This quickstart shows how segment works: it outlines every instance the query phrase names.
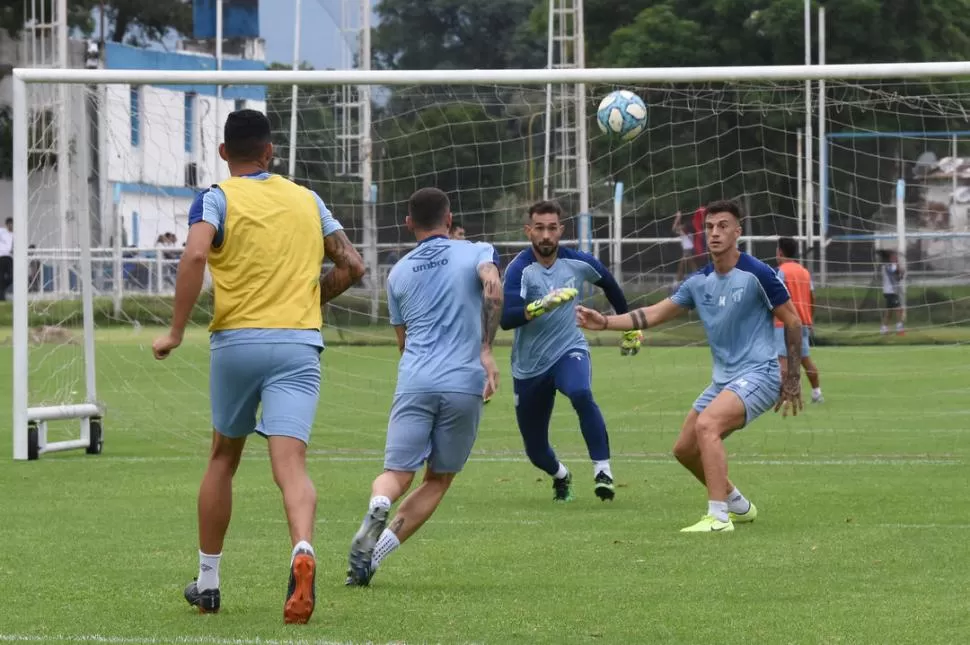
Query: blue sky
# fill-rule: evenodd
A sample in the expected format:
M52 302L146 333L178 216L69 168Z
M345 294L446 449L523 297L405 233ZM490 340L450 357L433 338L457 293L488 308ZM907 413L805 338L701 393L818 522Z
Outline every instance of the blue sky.
M341 49L348 47L340 32L341 6L345 0L302 0L301 58L318 69L341 67ZM260 4L260 32L266 42L267 62L292 63L293 54L292 39L294 24L295 0L262 0ZM357 0L346 0L346 4L354 11ZM371 0L373 7L379 0ZM372 16L372 27L377 18Z

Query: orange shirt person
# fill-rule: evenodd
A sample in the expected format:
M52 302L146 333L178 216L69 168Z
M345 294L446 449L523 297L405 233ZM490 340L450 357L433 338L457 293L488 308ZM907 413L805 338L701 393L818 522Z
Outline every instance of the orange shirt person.
M812 387L812 403L819 403L823 402L818 370L810 356L810 339L813 322L814 298L814 285L809 271L795 260L798 255L797 241L788 237L781 237L778 241L776 256L779 265L778 274L788 289L793 304L802 323L801 362ZM782 323L776 317L775 324L775 337L782 374L786 373L788 351L786 346L785 333Z

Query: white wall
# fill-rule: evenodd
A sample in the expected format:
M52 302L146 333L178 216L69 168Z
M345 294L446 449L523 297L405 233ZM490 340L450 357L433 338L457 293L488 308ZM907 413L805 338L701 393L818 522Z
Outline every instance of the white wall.
M141 122L139 146L131 146L131 122L130 85L117 85L108 87L106 114L110 153L109 158L109 180L114 182L139 183L157 186L184 186L186 163L195 162L199 167L199 185L204 187L228 176L228 171L218 155L217 134L220 142L222 128L216 124L216 105L219 104L219 118L222 123L227 114L236 108L233 99L218 102L215 97L197 95L194 113L194 148L192 153L186 153L184 143L185 115L185 93L143 85L140 89ZM246 106L265 112L265 102L249 101Z
M158 236L168 232L175 233L178 247L185 242L188 230L188 212L192 199L129 193L122 195L119 205L119 211L122 216L128 244L132 245L137 241L133 239L132 213L138 213L139 220L137 245L142 248L153 247Z

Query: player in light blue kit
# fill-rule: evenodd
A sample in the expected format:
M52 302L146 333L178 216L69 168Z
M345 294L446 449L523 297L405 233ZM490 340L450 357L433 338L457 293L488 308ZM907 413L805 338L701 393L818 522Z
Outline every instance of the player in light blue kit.
M705 329L713 358L713 382L700 394L686 418L673 450L677 459L708 489L708 513L696 524L683 528L682 532L713 532L734 531L734 522L753 522L758 511L728 479L727 460L722 440L770 409L797 412L802 407L799 378L801 346L801 322L785 287L774 271L762 262L738 250L737 243L741 233L741 209L731 201L711 203L706 212L706 234L712 262L686 280L672 297L625 315L607 316L585 307L577 307L577 322L586 329L646 329L673 318L688 309L696 309ZM787 373L781 378L774 339L773 315L783 322L789 359Z
M561 208L553 202L540 202L530 207L526 231L532 246L518 254L507 269L504 283L505 301L501 324L504 329L515 329L512 357L516 417L527 455L533 464L553 477L554 500L564 502L573 499L570 472L557 458L549 442L549 425L557 389L569 398L579 417L581 431L594 465L594 492L602 500L612 500L615 494L610 462L609 440L604 418L592 395L590 357L586 338L576 326L572 302L584 281L600 286L617 314L628 310L624 294L608 270L592 255L558 246L562 233ZM643 334L635 329L625 334L620 348L624 355L637 354Z
M402 357L387 431L384 472L373 481L369 508L350 548L347 585L367 586L381 560L421 527L435 511L456 475L465 465L475 441L483 402L497 389L498 374L491 347L500 322L503 298L496 251L490 244L447 239L452 217L448 196L436 188L424 188L410 196L407 226L413 231L419 245L395 264L388 278L387 290L390 321L395 328ZM408 490L416 473L426 463L423 482L403 500L389 526L385 529L390 506Z

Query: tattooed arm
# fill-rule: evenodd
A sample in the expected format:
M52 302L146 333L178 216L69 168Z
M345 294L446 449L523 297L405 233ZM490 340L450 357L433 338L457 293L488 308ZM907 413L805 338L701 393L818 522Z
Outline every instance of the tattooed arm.
M654 305L636 309L626 314L607 316L582 306L577 306L577 322L581 327L591 330L612 330L627 331L637 329L646 329L663 323L681 314L686 309L668 298Z
M326 256L332 260L335 266L320 277L321 299L321 305L337 297L358 281L363 276L365 269L363 260L346 235L343 230L338 230L324 238L324 245Z
M482 325L482 349L491 348L493 342L500 324L504 299L502 285L497 267L490 263L481 264L478 270L483 287Z
M787 372L782 375L782 393L775 408L776 412L784 406L786 415L790 404L792 413L796 415L801 406L801 387L800 383L802 336L802 324L793 303L789 300L775 308L772 313L784 324L784 336L787 353Z
M486 262L479 265L478 272L483 286L481 362L486 372L486 382L483 398L487 402L498 388L499 375L497 366L491 350L502 316L504 298L503 289L497 265L490 262Z

